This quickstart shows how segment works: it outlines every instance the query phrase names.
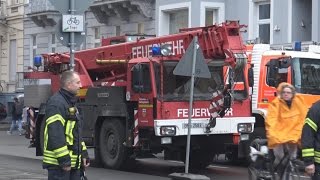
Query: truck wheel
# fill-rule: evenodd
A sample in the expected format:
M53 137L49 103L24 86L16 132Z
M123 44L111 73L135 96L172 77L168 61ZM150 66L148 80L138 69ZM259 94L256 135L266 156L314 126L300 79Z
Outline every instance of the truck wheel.
M190 168L193 170L200 170L204 169L209 165L211 164L214 156L214 153L213 153L206 151L199 149L201 150L192 150L190 154L189 161L190 159Z
M123 163L127 156L127 152L126 147L122 144L125 140L125 134L124 125L122 124L120 120L105 120L102 125L100 133L99 143L100 149L100 155L103 166L107 168L116 169L120 169L123 164Z
M40 144L39 142L40 147L39 147L41 154L43 154L44 144L44 137L45 123L46 121L43 119L41 122L40 130L40 134L39 138Z

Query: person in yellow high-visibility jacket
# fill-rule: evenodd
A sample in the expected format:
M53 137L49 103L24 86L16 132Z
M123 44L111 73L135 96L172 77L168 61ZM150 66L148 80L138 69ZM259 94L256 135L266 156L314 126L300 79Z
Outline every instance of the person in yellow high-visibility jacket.
M308 109L303 99L300 95L296 94L295 88L291 84L287 83L280 83L277 89L278 97L276 98L269 104L266 121L265 121L268 144L269 149L273 149L273 151L275 158L274 164L278 165L281 160L284 156L285 151L287 151L292 159L296 159L298 147L301 141L302 127L303 129L304 122Z
M61 85L61 89L49 99L46 106L45 119L46 120L44 133L43 162L43 168L48 169L48 180L80 180L80 169L81 165L87 168L90 164L86 146L82 140L81 133L81 120L77 114L77 110L75 104L77 100L76 95L81 85L79 75L75 72L67 71L62 74L60 83Z

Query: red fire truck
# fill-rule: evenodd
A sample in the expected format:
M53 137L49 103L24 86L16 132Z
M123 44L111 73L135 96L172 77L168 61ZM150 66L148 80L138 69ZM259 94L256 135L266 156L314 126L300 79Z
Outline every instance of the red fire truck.
M207 27L184 29L178 34L144 39L75 52L75 65L74 70L80 74L82 88L79 93L80 99L78 107L84 122L83 135L87 145L93 147L95 151L95 159L100 160L104 167L118 169L124 166L128 160L138 157L143 157L157 153L164 152L164 159L185 161L186 140L188 128L188 113L192 113L191 134L191 146L190 167L201 168L205 167L212 161L214 154L226 153L226 147L236 147L248 138L253 129L254 119L251 115L251 101L248 94L248 87L245 50L240 33L241 26L235 21L228 21L222 24ZM199 37L199 43L212 77L208 79L204 78L196 78L194 85L194 99L192 112L188 112L190 91L190 77L173 75L173 71L176 66L195 36ZM41 70L35 70L24 74L24 79L51 79L51 93L56 92L59 88L59 74L70 68L68 53L42 54L42 67L37 63ZM209 106L213 103L212 98L214 93L227 89L231 93L233 98L232 105L223 118L215 118L216 122L210 127L210 131L206 131L210 118ZM45 103L39 104L36 125L36 141L37 155L41 155L41 146L43 139L44 115ZM25 100L39 97L39 93L27 94L29 86L25 85Z

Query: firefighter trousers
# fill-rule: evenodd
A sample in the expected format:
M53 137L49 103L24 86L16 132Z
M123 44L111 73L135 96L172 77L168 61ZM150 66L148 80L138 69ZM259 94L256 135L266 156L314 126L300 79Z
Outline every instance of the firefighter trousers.
M60 169L48 169L48 180L80 180L80 170L73 169L70 171L63 171L65 170L58 168Z

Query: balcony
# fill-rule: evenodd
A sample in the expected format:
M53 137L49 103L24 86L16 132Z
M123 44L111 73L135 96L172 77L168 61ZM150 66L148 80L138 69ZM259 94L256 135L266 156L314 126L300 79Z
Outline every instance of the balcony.
M153 11L155 4L155 0L147 0L149 1L143 0L95 0L92 6L90 6L90 10L92 11L99 23L109 24L108 23L109 17L117 17L124 21L129 21L129 17L131 14L135 14L137 13L141 14L145 17L147 18L151 18L154 16Z
M49 1L50 0L33 0L31 1L30 1L29 5L26 10L27 10L27 14L35 24L41 27L52 26L56 25L58 21L61 17L61 14L56 10L55 9Z

